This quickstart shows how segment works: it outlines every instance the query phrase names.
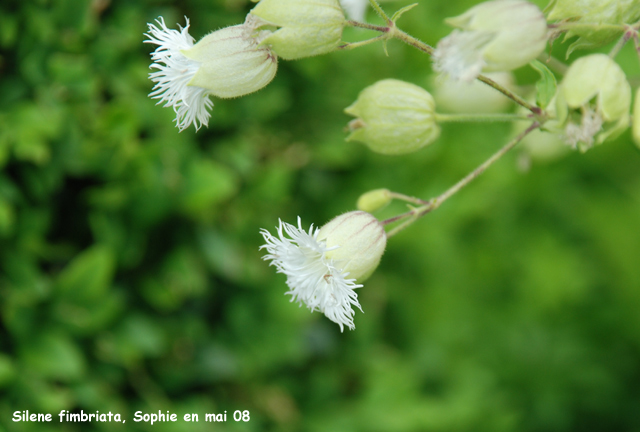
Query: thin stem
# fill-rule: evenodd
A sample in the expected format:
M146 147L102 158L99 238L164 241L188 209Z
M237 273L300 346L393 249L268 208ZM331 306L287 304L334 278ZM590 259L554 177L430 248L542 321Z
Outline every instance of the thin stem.
M368 29L370 30L377 31L384 33L386 33L389 31L389 27L373 25L371 24L358 22L358 21L349 20L345 23L352 27Z
M609 57L613 59L617 56L620 51L624 46L632 37L637 36L637 31L632 28L629 25L623 35L609 53Z
M403 31L394 26L390 28L390 37L396 38L413 47L430 55L433 55L434 48L427 44L417 39Z
M416 220L439 207L444 202L463 188L475 179L494 163L510 150L516 146L527 134L540 127L540 123L535 121L526 129L466 176L440 195L430 200L422 206L417 208L413 208L408 212L382 222L384 225L398 220L407 219L399 225L388 232L386 237L391 237L404 229Z
M529 127L495 153L483 163L453 186L435 199L434 206L437 208L445 201L485 171L489 167L515 146L529 133L541 125L537 122L533 122Z
M429 202L416 197L412 197L407 195L395 192L390 192L390 195L392 199L398 199L418 205L424 205L428 203Z
M634 44L635 50L638 56L638 57L640 61L640 38L638 34L635 34L633 40L634 40Z
M376 0L369 0L370 3L372 7L381 18L385 20L386 23L390 25L394 23L391 20L381 8Z
M506 96L513 100L518 104L524 107L529 110L536 115L539 115L543 112L540 108L528 102L519 96L497 83L491 79L483 75L479 75L477 79L502 93Z
M492 87L511 99L518 104L526 108L535 114L538 115L542 114L542 110L538 107L529 103L525 100L511 91L487 77L481 74L477 79ZM434 48L427 44L417 39L394 26L389 29L389 37L394 37L413 47L430 55L434 54Z
M383 34L364 41L349 43L346 42L339 46L338 49L343 50L349 50L361 47L387 38L387 34Z
M579 30L614 30L625 31L625 25L606 24L596 23L589 23L567 22L561 23L551 24L547 27L554 29L561 30L561 31L578 29Z
M524 114L445 114L435 113L435 118L438 123L445 122L505 122L521 120L531 120L530 115Z
M550 55L545 55L544 53L538 56L538 60L547 65L553 70L561 75L565 75L569 67L564 63L556 58Z

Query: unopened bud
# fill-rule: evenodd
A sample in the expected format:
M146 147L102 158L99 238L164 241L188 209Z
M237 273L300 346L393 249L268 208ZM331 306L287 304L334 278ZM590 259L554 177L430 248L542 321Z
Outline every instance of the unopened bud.
M386 79L364 89L353 104L345 109L345 113L358 117L349 124L351 132L346 141L354 140L364 143L374 152L391 155L405 154L416 151L437 139L440 133L440 128L435 121L435 101L429 92L413 84L393 79Z
M261 36L261 43L270 46L277 55L285 59L292 60L322 54L335 50L341 41L343 29L347 21L338 0L261 0L250 12L251 16L256 17L259 27L268 30L270 26L278 28L265 36Z
M435 70L450 76L455 80L472 81L483 71L509 71L525 65L536 58L545 49L547 38L547 24L543 14L537 6L525 0L491 0L473 7L463 14L446 20L448 24L462 30L456 30L439 42L433 56Z
M255 40L251 35L252 29L245 25L238 25L218 30L207 35L191 48L182 52L185 57L200 63L200 67L188 85L206 88L212 95L222 98L232 98L242 96L256 91L267 85L275 76L277 68L277 59L273 52L266 47L258 46Z
M558 102L558 113L562 113L559 118L567 116L567 124L565 132L567 142L573 146L585 151L595 143L600 143L616 136L628 127L628 118L631 101L631 88L623 71L618 64L605 54L593 54L578 59L569 68L560 86ZM581 119L578 124L571 121L571 109L578 109Z
M640 17L640 3L636 0L556 0L552 9L547 16L550 21L568 21L574 24L586 24L582 26L573 26L568 33L569 37L576 35L581 37L575 47L601 46L612 41L621 34L621 30L616 29L611 26L635 23Z
M372 215L363 211L352 211L336 217L323 226L318 233L317 239L326 242L327 248L338 247L326 252L326 257L341 265L342 270L349 273L349 278L354 278L360 283L366 280L374 271L378 265L386 247L386 235L383 225Z
M391 192L387 189L376 189L368 192L360 196L357 202L357 209L364 211L371 213L384 207L389 204L392 199Z

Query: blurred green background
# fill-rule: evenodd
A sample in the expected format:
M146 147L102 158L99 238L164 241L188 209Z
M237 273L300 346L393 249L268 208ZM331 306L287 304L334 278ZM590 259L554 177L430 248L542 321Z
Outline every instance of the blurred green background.
M640 431L640 155L627 133L615 142L523 171L518 168L518 153L510 154L440 208L391 240L380 267L359 293L364 313L356 312L356 330L343 332L323 316L287 302L285 278L261 260L259 228L273 229L279 219L319 224L354 207L359 194L380 186L426 199L442 192L505 143L512 131L504 125L445 125L440 140L409 156L383 157L344 139L348 117L342 112L364 87L384 78L398 78L428 87L431 73L429 58L392 40L387 58L379 45L293 62L281 61L276 79L262 91L236 100L216 100L209 127L177 133L172 110L154 105L148 73L150 46L142 43L148 23L162 15L171 28L189 16L196 39L220 27L241 23L252 4L245 0L2 0L0 8L0 431L146 430L151 431ZM476 1L423 0L399 22L405 30L431 44L450 32L441 19L461 13ZM58 411L120 412L127 425L57 423ZM133 423L133 412L200 413L200 423ZM52 424L11 422L15 410L53 413ZM637 76L640 69L629 45L618 59L630 76ZM526 67L517 73L519 85L531 85L538 75ZM205 424L203 415L228 411L227 423ZM234 410L250 410L251 422L233 422ZM354 41L368 37L368 33L348 28L344 39ZM399 204L380 213L381 218L404 210ZM410 2L383 3L390 13ZM557 40L552 50L560 56L568 45Z

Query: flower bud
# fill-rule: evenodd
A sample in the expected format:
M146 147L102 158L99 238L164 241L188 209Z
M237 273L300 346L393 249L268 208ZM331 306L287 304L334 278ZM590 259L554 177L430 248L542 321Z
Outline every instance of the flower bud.
M473 7L463 14L446 20L447 23L462 30L456 30L439 42L433 56L434 70L448 75L457 80L472 81L483 71L509 71L527 64L544 51L547 39L547 24L543 14L537 6L524 0L492 0Z
M374 271L378 265L386 247L386 235L383 225L372 215L363 211L352 211L336 217L323 226L318 233L318 240L325 241L328 249L339 246L326 252L326 257L332 260L353 278L362 284Z
M605 121L614 121L629 113L631 98L631 89L625 74L618 64L605 54L593 54L578 59L569 67L562 83L563 97L570 108L578 108L585 104L595 97L597 97L596 103L598 112L600 112Z
M558 95L557 110L562 121L566 121L565 138L568 143L574 147L578 146L584 152L595 143L600 143L619 134L628 127L628 117L631 101L631 88L623 71L618 64L605 54L592 54L576 60L569 68L561 84ZM579 109L581 120L579 124L572 121L570 109Z
M275 31L269 32L265 37L261 37L261 43L270 46L277 55L285 59L292 60L322 54L335 50L341 41L343 29L347 21L338 0L261 0L250 12L260 28L278 27Z
M345 109L345 113L358 117L349 124L351 134L347 137L347 141L355 140L364 143L373 151L382 154L395 155L404 154L416 151L437 139L440 133L440 129L435 120L435 102L432 96L425 90L413 84L393 79L386 79L364 89L353 104Z
M191 48L182 52L187 58L200 63L200 67L188 85L201 87L207 89L211 94L220 98L232 98L242 96L256 91L267 85L274 78L277 68L277 59L273 52L266 47L259 46L251 35L252 29L245 25L237 25L218 30L207 35Z
M391 192L387 189L377 189L367 192L360 196L357 202L357 209L367 212L373 212L384 207L389 204L392 199Z
M636 93L632 121L632 133L635 144L640 148L640 87Z
M589 24L582 27L575 26L567 34L568 38L575 35L581 36L574 48L582 46L586 47L600 46L612 41L621 34L621 30L606 28L598 28L599 25L604 26L630 24L640 19L640 3L636 0L556 0L552 9L547 16L550 21L564 21L569 19L571 23L584 24Z

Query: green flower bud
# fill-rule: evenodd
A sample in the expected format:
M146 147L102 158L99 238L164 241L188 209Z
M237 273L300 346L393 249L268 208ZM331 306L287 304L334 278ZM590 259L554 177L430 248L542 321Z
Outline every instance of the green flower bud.
M345 271L349 273L349 278L355 279L360 283L366 280L376 269L384 252L386 245L386 233L382 224L372 215L363 211L352 211L336 217L323 226L319 231L317 237L321 241L325 241L328 249L338 246L337 248L327 251L325 255L327 259L332 260Z
M587 26L573 29L567 33L567 38L576 35L581 37L572 48L585 47L591 47L603 45L612 41L621 34L621 31L609 28L598 28L597 25L618 25L635 23L640 17L640 3L636 0L556 0L553 8L548 15L549 21L564 21L569 19L571 23L586 24L593 24L593 26Z
M389 204L392 199L391 192L387 189L375 189L364 194L360 196L357 202L357 209L368 212L373 212L384 207Z
M256 91L267 85L275 76L277 69L277 59L273 52L267 48L258 46L257 42L251 34L253 29L246 25L239 25L221 29L206 36L191 48L182 51L183 55L189 59L198 62L200 66L188 85L207 89L210 94L222 98L232 98L242 96Z
M632 134L636 145L640 148L640 87L636 93L632 121Z
M404 154L416 151L437 139L440 133L440 129L435 120L435 102L432 96L425 90L413 84L393 79L386 79L364 89L353 104L345 109L345 113L358 117L349 124L351 134L347 137L347 141L355 140L363 143L376 153L392 155Z
M569 68L561 84L558 95L557 106L558 116L562 123L566 124L565 133L565 139L568 144L584 152L595 144L599 144L618 135L628 127L628 117L631 101L631 88L624 73L618 64L605 54L592 54L576 60ZM578 122L574 122L571 114L578 114L582 119ZM571 109L578 110L572 113Z
M547 24L543 14L537 6L524 0L493 0L474 6L462 15L447 19L447 23L462 30L456 30L439 42L433 56L434 70L448 75L457 80L472 81L483 71L509 71L526 65L544 51L547 39Z
M270 32L265 36L261 37L261 42L270 46L277 55L285 59L292 60L322 54L335 50L341 41L343 29L347 21L338 0L261 0L249 13L256 21L258 26L262 28L277 27L277 30Z

